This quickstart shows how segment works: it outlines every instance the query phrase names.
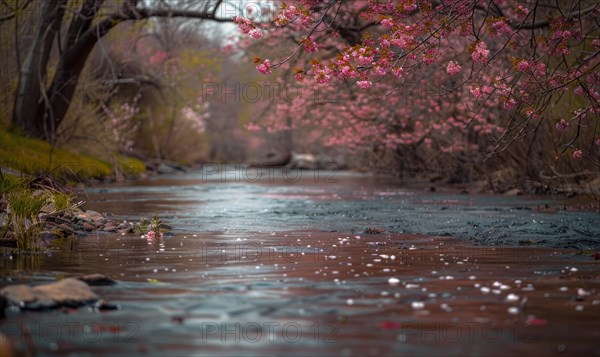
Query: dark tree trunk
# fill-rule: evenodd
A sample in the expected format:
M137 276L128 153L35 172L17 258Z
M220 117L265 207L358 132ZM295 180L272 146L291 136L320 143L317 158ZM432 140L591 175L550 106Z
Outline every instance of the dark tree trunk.
M29 50L20 72L13 114L13 123L27 135L29 136L42 138L47 136L42 125L37 116L37 108L43 98L42 94L44 89L44 84L47 72L47 66L51 49L57 33L60 29L61 24L64 13L64 6L68 0L47 0L42 9L41 18L32 44Z
M38 105L36 117L41 120L46 140L53 141L56 130L65 116L75 92L79 78L88 57L95 45L99 36L90 36L77 46L80 39L88 31L97 12L104 0L86 0L82 5L81 11L72 21L67 32L66 43L66 48L62 55L56 72L51 85L47 92L44 100Z
M216 18L215 13L223 0L214 1L212 8L208 7L203 11L194 11L163 9L141 9L137 7L139 0L125 0L114 13L92 27L92 23L105 0L84 0L80 10L72 20L67 31L64 50L60 54L59 62L55 75L49 88L45 90L45 82L50 51L57 34L60 30L67 0L46 0L36 36L21 70L13 115L13 124L21 129L28 136L40 138L53 142L57 130L68 110L86 61L97 41L119 23L129 20L137 20L152 17L183 17L205 19L220 22L228 22L232 19Z

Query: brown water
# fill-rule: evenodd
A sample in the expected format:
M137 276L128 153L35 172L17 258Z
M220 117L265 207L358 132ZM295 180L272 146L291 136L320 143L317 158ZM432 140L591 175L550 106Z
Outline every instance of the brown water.
M16 256L7 254L0 257L2 286L12 283L44 283L63 277L100 272L119 280L118 285L92 288L104 299L119 306L119 310L100 312L90 308L38 312L10 310L0 326L19 351L47 355L336 355L347 356L370 355L600 355L600 262L580 253L581 249L597 248L596 214L581 212L538 213L536 206L554 203L536 198L514 198L446 193L427 193L406 189L390 179L340 173L335 183L320 182L311 175L295 181L231 182L208 178L201 174L153 179L131 185L99 187L88 190L87 207L115 213L115 218L128 219L158 214L174 227L173 234L152 241L132 235L97 234L57 247L42 256ZM365 227L382 228L383 234L363 234ZM562 241L580 249L558 249ZM512 247L494 244L513 243Z

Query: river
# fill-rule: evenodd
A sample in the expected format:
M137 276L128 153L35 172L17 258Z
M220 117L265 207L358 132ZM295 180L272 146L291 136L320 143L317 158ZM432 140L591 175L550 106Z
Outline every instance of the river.
M113 214L112 219L133 221L156 215L173 227L164 237L151 240L135 235L100 233L63 243L41 255L0 255L2 286L17 283L38 284L90 273L103 273L117 280L119 284L92 288L104 299L120 309L102 312L90 307L38 312L10 308L0 326L20 350L46 355L325 355L505 355L514 353L536 355L600 355L600 263L588 254L600 249L600 216L596 212L566 211L561 203L545 197L517 197L410 189L393 178L348 172L259 170L233 166L220 171L207 170L178 175L154 177L132 183L93 186L82 195L86 208Z

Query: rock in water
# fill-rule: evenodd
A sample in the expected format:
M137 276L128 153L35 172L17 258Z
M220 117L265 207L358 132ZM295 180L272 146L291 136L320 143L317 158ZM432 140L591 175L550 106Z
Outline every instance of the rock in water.
M74 278L67 278L57 282L33 287L25 285L11 285L1 289L0 294L6 298L10 303L18 306L23 309L30 309L28 310L55 308L60 306L77 307L97 301L99 298L90 288L86 283Z
M105 275L103 274L98 273L94 274L91 274L83 276L76 278L86 283L90 286L98 286L111 285L116 284L116 281Z

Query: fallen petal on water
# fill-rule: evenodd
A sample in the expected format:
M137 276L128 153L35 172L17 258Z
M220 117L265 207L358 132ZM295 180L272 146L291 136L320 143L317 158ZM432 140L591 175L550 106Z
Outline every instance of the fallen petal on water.
M508 313L514 315L515 315L519 314L520 310L518 307L509 307L507 310Z
M397 278L396 278L393 277L388 279L388 283L392 285L396 285L400 283L400 280Z

